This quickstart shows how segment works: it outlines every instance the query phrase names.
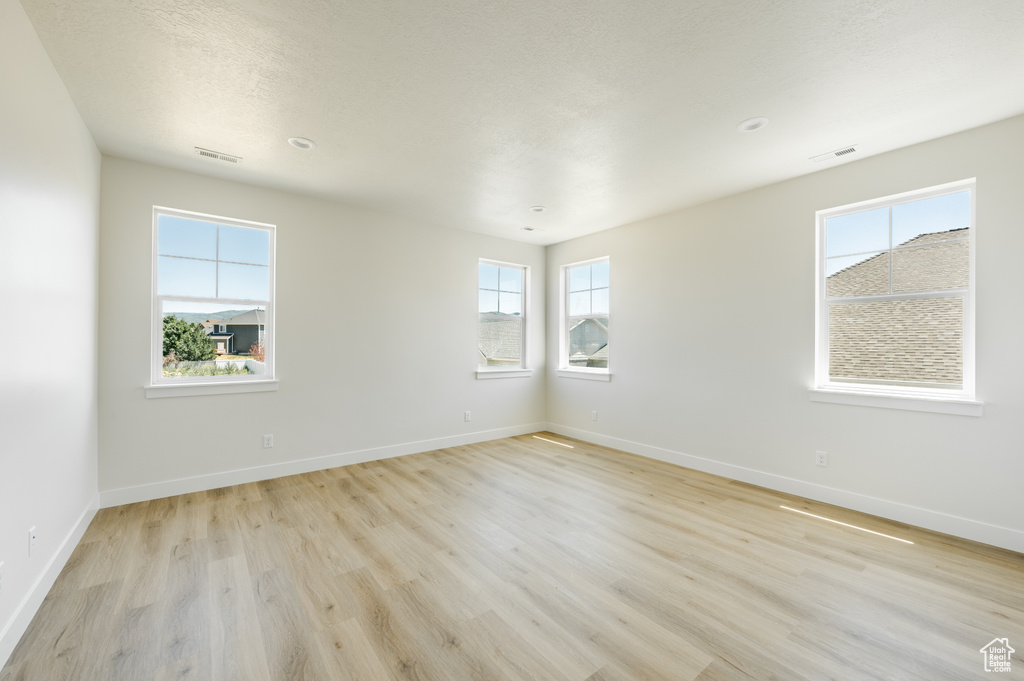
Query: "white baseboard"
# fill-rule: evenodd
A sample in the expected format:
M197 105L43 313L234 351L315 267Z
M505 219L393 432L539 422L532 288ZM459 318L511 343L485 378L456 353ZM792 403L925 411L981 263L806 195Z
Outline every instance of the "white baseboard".
M100 507L104 508L247 483L359 463L471 444L540 431L546 427L547 423L533 423L523 425L354 451L224 472L102 491L100 493Z
M548 422L547 428L550 432L697 470L889 519L927 529L1019 552L1024 554L1024 532L983 522L826 486L648 445Z
M99 500L98 496L93 498L33 584L29 591L15 610L13 615L0 631L0 670L6 664L18 643L59 575L97 512Z

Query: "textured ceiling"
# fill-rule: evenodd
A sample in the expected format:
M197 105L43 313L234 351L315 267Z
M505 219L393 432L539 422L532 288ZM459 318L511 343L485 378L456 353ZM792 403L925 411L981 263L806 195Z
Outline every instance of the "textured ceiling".
M107 154L334 199L436 223L545 245L820 169L808 157L855 143L862 145L856 159L1024 113L1024 3L1020 0L565 0L32 0L21 1L100 149ZM245 158L238 166L196 156L195 145ZM771 125L755 133L737 133L740 120L766 115ZM299 151L285 142L291 136L307 136L318 144L313 151ZM542 215L528 211L537 203L549 207Z

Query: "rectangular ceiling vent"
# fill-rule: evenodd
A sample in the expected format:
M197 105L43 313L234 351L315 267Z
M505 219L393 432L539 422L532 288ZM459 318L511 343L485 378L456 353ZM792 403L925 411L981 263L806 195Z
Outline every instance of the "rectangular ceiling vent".
M820 163L852 154L858 152L858 145L854 144L847 147L815 156L811 157L809 160L814 163Z
M198 147L195 147L195 150L198 155L217 160L219 160L231 163L239 163L242 159L241 157L230 155Z

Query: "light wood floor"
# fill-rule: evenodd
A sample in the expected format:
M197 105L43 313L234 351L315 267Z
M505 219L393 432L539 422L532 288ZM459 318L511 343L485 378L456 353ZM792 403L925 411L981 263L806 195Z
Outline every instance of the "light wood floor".
M998 635L1024 651L1024 556L548 434L542 435L575 446L569 449L526 436L100 510L0 677L0 681L197 679L224 681L524 679L558 681L802 679L918 679L932 681L984 678L980 648ZM910 545L780 509L780 503L916 542ZM1024 659L1016 659L1008 678L1024 678Z

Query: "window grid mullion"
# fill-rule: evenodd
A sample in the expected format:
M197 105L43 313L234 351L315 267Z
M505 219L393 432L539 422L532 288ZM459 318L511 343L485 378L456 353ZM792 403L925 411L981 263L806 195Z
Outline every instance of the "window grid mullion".
M904 300L911 300L952 297L966 297L970 289L964 288L933 290L901 293L881 294L824 298L826 304L841 303L870 302L880 302Z
M892 217L893 211L892 206L889 206L888 213L889 246L888 253L888 291L891 295L893 288L893 255L892 255L894 246L893 241L893 230Z
M220 233L220 224L216 224L216 257L217 259L215 267L215 293L218 298L219 296L219 271L220 259L219 255Z

